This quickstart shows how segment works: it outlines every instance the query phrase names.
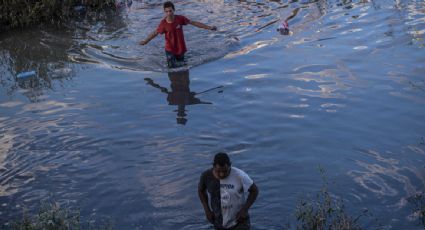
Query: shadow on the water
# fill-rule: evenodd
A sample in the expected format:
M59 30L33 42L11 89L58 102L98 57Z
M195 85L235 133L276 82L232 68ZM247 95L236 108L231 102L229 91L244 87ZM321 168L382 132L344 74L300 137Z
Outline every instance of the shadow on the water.
M146 83L153 87L158 89L167 95L167 100L169 105L173 105L177 106L176 113L177 111L176 123L184 125L187 123L187 111L186 106L190 105L203 104L212 104L212 102L203 101L199 98L196 97L203 93L222 88L224 86L220 86L205 90L201 92L192 92L190 88L189 70L182 70L184 71L173 72L169 72L168 75L170 82L170 90L156 83L150 78L145 78Z

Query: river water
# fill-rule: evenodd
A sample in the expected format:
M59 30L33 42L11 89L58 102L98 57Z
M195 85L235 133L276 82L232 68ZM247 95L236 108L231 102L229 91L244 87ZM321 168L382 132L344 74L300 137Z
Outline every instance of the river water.
M131 8L98 20L88 17L80 19L67 29L27 29L0 34L0 223L5 224L21 216L24 208L36 213L42 200L53 199L68 206L80 208L82 217L110 217L117 229L211 229L205 218L197 196L197 184L201 172L210 167L214 154L220 151L228 152L235 166L247 172L260 188L260 196L250 211L253 229L281 229L288 223L294 223L295 209L300 199L315 196L323 182L318 168L324 168L329 183L328 189L335 196L343 199L349 213L356 216L366 209L374 216L359 219L365 229L422 229L407 198L425 189L425 6L423 1L362 0L358 1L272 1L193 0L176 2L177 14L218 27L217 33L186 25L185 33L188 49L187 58L189 69L166 73L163 37L158 37L145 46L136 44L155 29L163 15L161 1L135 1ZM289 23L293 35L283 36L275 31L279 23L295 9L299 12ZM16 79L17 72L36 70L38 76L24 80Z

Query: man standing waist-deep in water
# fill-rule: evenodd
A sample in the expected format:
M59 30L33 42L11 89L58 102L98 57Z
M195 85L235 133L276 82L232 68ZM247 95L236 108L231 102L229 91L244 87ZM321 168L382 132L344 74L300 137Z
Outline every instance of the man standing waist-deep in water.
M212 168L202 173L198 187L198 194L204 209L206 217L209 222L213 224L216 230L250 230L250 218L249 220L248 210L255 201L258 195L258 188L250 177L243 171L235 167L232 167L229 157L226 153L219 153L215 155ZM245 193L249 193L248 198L245 200Z
M182 15L174 15L175 9L173 2L168 1L163 4L165 17L160 23L156 30L149 35L146 39L139 42L140 45L145 45L159 34L165 34L165 50L167 59L167 63L169 68L174 68L180 66L184 61L184 55L186 51L186 46L184 38L183 30L182 26L189 24L193 25L197 27L214 31L218 29L214 26L209 26L199 22L191 20Z

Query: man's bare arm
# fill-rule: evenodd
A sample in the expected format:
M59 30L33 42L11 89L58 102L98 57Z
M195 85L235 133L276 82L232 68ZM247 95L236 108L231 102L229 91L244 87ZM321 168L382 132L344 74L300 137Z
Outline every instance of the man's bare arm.
M257 187L255 183L253 183L249 189L249 194L246 202L243 207L246 210L248 210L252 205L255 201L259 193L258 187Z
M156 30L152 32L146 39L139 42L140 45L146 45L148 43L159 34L158 33Z
M210 223L213 223L214 221L214 216L212 212L209 207L208 202L208 196L206 190L206 188L201 186L198 186L198 195L204 209L205 214L207 219Z
M245 203L241 209L237 214L236 219L239 220L242 218L246 218L247 214L249 209L255 201L259 193L258 187L253 183L248 190L249 192L248 198L247 199Z
M194 21L192 21L192 20L188 23L195 26L201 28L209 30L216 31L217 29L217 27L213 26L209 26L200 22Z

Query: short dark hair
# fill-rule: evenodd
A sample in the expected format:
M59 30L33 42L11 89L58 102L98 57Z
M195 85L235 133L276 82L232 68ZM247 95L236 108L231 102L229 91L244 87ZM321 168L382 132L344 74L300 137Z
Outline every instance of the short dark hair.
M174 4L170 1L168 1L164 3L163 6L164 9L167 8L171 7L174 11L175 9Z
M217 153L214 158L213 166L217 165L218 164L220 166L225 166L227 164L229 166L231 166L231 162L229 157L227 153L219 152L221 153Z

